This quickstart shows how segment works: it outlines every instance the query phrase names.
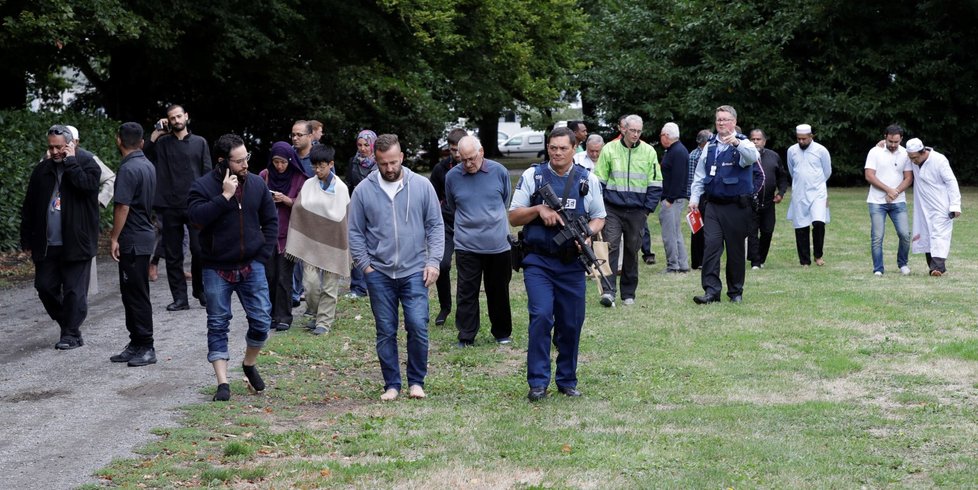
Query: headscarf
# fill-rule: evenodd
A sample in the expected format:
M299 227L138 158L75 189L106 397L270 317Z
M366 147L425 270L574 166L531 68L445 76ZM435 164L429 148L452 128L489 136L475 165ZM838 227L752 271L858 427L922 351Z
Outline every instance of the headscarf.
M371 152L370 156L364 156L357 152L355 159L360 166L364 168L371 168L375 165L374 148L374 144L377 139L377 135L373 130L365 129L359 132L355 140L364 139L369 144Z
M288 193L294 174L298 173L308 178L310 176L306 174L301 164L297 153L290 143L279 141L273 144L269 157L267 179L269 189L277 192ZM285 171L281 173L274 167L273 160L276 156L288 160L288 165Z

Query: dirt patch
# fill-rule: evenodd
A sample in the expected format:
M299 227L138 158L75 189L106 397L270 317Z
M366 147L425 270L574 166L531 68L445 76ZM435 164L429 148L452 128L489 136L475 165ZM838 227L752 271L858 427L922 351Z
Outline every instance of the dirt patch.
M36 402L70 394L70 391L62 389L55 389L53 390L34 390L17 393L0 398L0 401L11 403L28 402Z

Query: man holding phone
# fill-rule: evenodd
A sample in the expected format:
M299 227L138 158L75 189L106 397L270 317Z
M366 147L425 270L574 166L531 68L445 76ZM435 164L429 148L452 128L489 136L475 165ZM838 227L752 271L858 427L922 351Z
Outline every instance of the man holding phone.
M155 164L157 176L157 189L153 208L161 219L168 284L174 301L166 307L167 311L189 310L186 282L183 270L183 240L185 227L189 228L191 258L192 294L205 307L206 301L202 292L203 288L198 231L189 225L187 213L188 192L194 180L210 171L212 166L207 140L192 133L188 127L191 118L181 105L173 104L166 109L167 117L159 119L144 149L145 155Z
M60 325L60 341L54 345L57 350L70 350L84 345L79 327L88 314L87 298L92 258L96 255L99 232L99 209L98 198L101 172L91 153L77 147L72 134L66 126L54 125L47 132L47 152L44 159L35 167L31 175L23 203L20 232L22 250L31 254L35 267L35 287L48 315Z

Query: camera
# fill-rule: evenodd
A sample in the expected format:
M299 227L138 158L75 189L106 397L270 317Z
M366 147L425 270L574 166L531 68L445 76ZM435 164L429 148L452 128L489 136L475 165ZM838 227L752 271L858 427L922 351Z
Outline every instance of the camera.
M168 131L168 125L166 122L158 121L154 126L156 130L163 131Z

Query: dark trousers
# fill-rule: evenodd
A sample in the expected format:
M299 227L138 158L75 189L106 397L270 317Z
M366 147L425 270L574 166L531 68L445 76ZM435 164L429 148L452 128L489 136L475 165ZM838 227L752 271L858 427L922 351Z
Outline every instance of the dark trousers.
M512 274L510 251L494 254L481 254L457 250L456 255L457 283L457 305L455 319L459 341L472 343L475 339L480 327L480 312L479 303L480 281L484 283L492 335L498 340L512 335L512 322L509 292L509 284Z
M48 315L60 325L61 339L81 339L80 326L87 316L88 309L87 300L91 269L91 260L75 261L62 261L62 246L49 246L45 258L35 262L35 288Z
M775 205L772 203L764 207L752 212L752 218L748 235L748 258L753 266L759 266L765 263L768 255L772 238L776 223L776 212Z
M191 254L192 292L194 298L201 298L203 289L199 239L199 234L197 229L189 225L189 220L186 209L170 208L161 208L160 213L162 217L162 230L168 283L174 302L188 302L186 282L183 267L184 258L183 247L184 227L187 226L189 233L189 242Z
M609 259L613 274L620 277L621 299L635 298L638 281L638 259L637 255L640 249L642 240L642 231L647 225L647 215L644 209L636 208L624 208L606 205L607 216L603 234L609 245ZM612 289L606 292L615 297L615 282L614 278L610 281ZM624 253L620 272L618 266L619 254ZM622 252L619 242L624 236Z
M273 324L282 324L291 325L293 320L292 307L293 274L295 263L286 258L284 253L276 253L266 263L265 272L271 304L271 320Z
M703 229L701 228L699 232L690 234L690 265L692 269L700 269L703 263L704 247L704 238L705 234ZM705 223L707 213L708 203L702 200L699 205L699 209L701 216Z
M811 228L812 244L809 240L809 227L795 228L796 244L799 260L801 265L810 265L812 262L811 255L812 251L810 247L812 245L815 259L820 259L823 255L823 251L825 231L825 222L813 221Z
M452 300L450 270L451 270L452 256L454 252L454 234L452 229L445 227L445 244L443 258L440 264L440 271L436 284L440 310L446 312L450 312L452 308Z
M701 283L706 294L719 297L722 290L722 284L719 276L721 256L726 248L727 261L726 268L727 293L730 298L742 294L745 277L744 243L751 220L751 207L737 203L727 204L711 203L709 216L704 220L704 250L703 267L701 273Z
M130 336L130 345L134 347L153 347L153 321L148 274L149 255L121 254L118 265L119 273L121 299L124 307L126 326Z
M945 264L946 258L933 257L930 253L925 253L926 260L928 265L929 271L938 271L942 273L946 273L946 266Z
M651 238L649 229L647 221L642 231L642 240L641 247L642 255L643 259L650 257L654 257L655 254L652 252L651 245Z

